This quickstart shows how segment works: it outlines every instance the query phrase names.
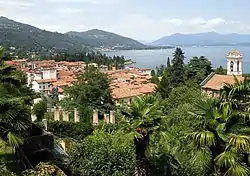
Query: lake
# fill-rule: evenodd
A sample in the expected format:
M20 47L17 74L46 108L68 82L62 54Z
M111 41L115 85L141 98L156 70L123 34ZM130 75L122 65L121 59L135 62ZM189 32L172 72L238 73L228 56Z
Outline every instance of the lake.
M243 72L246 73L250 73L250 46L247 47L243 46L234 47L228 46L213 46L215 47L210 46L208 47L183 47L182 49L185 53L185 58L186 56L185 62L186 62L191 58L194 56L206 56L212 63L214 68L215 67L219 67L220 65L226 68L227 60L226 61L226 56L231 50L236 49L240 51L243 56ZM167 60L167 56L168 57L172 58L173 53L175 49L166 49L162 50L134 50L118 51L114 51L102 52L109 56L119 55L123 55L126 59L131 59L136 62L135 66L142 68L150 68L152 69L161 64L166 64Z

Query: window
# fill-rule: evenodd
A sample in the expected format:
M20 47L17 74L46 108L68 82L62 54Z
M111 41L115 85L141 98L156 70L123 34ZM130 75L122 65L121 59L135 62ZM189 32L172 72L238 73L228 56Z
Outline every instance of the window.
M237 72L241 71L239 69L239 64L240 64L238 60L237 62Z
M39 86L39 89L41 89L41 86Z
M231 60L230 67L231 72L233 72L233 70L234 62L232 61Z

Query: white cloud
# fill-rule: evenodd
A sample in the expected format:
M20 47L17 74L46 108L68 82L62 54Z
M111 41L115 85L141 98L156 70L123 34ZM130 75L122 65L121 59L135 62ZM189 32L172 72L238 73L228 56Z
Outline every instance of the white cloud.
M54 3L59 3L57 2L62 3L66 2L71 3L83 3L96 4L94 5L99 4L103 4L101 5L106 4L112 4L121 2L121 0L46 0L46 1Z
M179 25L183 24L183 21L180 19L164 19L163 22L167 23L176 24L174 25Z
M60 8L56 10L58 13L65 13L69 14L74 13L78 13L83 12L83 9L74 8L66 7L62 7L64 8Z
M2 4L6 6L20 6L18 7L23 6L28 6L26 7L34 6L34 3L33 3L29 1L15 0L8 0L6 1L0 0L0 4Z
M36 0L0 0L0 15L5 16L14 20L33 25L43 29L61 32L73 31L83 31L93 28L97 28L110 31L122 35L141 40L154 40L166 35L170 35L174 33L194 33L214 31L222 33L250 33L249 22L248 25L245 21L226 19L221 16L213 18L193 17L189 15L181 17L179 16L172 16L165 14L159 14L162 16L158 16L150 12L142 12L136 8L132 7L128 0L46 0L40 1Z
M187 24L190 25L197 25L204 28L208 28L216 26L223 24L227 23L225 22L227 21L221 18L217 18L205 20L205 19L198 17L199 18L194 18L190 20L187 21Z
M206 25L211 26L219 25L227 23L225 22L227 21L221 18L213 18L215 19L211 19L206 22Z
M206 24L206 21L204 19L197 17L199 18L194 18L190 20L187 21L187 24L190 25L202 25Z
M200 17L191 19L179 19L175 18L171 19L156 19L150 18L146 16L138 14L136 15L128 15L123 16L121 20L114 25L113 30L115 32L120 32L120 34L132 37L136 39L154 40L164 36L169 35L176 33L193 33L208 32L215 31L221 33L230 33L234 32L239 33L246 31L246 25L242 22L238 21L236 26L236 21L226 20L222 18L204 19Z

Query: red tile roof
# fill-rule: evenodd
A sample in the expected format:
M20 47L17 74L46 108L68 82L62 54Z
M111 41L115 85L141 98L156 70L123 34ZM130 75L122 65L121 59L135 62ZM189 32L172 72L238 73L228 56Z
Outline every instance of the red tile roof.
M36 80L37 83L50 83L58 81L55 79L42 79L40 80Z
M233 84L235 83L235 79L234 76L230 75L223 75L216 74L212 75L210 79L208 79L206 83L203 86L202 84L202 88L206 88L214 90L220 90L225 84L225 83L229 84ZM240 76L236 76L236 77L239 81L243 81L244 79L244 77Z
M111 87L112 89L112 97L115 99L121 99L125 98L134 97L151 93L155 91L155 89L156 85L152 83L136 85L125 83L121 84L121 83L115 86Z

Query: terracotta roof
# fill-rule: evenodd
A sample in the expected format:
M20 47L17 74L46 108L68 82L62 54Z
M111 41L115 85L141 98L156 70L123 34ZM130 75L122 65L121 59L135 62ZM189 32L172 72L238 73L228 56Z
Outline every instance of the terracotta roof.
M122 72L121 73L117 73L110 75L110 78L113 79L120 79L124 78L125 79L129 79L133 77L132 75Z
M121 86L122 87L113 87L112 92L112 97L115 99L121 99L125 98L134 97L151 93L155 91L155 89L156 85L152 83L136 85L130 84L123 83L125 84L117 84ZM125 85L127 86L122 86Z
M14 61L5 61L6 64L14 66L15 65L16 65L18 64Z
M72 71L58 70L57 74L58 72L58 77L69 76L74 76L74 72Z
M133 97L138 96L144 94L140 92L136 89L131 89L124 87L126 88L122 87L124 88L117 88L112 90L112 97L115 99L119 99Z
M39 64L39 66L37 67L44 68L51 68L55 67L55 65L50 63L42 63L44 64Z
M55 79L42 79L40 80L36 80L37 83L50 83L58 81Z
M55 63L55 60L44 60L41 62L46 63Z
M52 85L58 87L62 87L71 85L71 83L63 81L56 81L58 82L53 82Z
M65 90L60 87L58 87L58 93L63 93L64 91Z
M224 75L214 74L209 76L212 78L207 79L202 86L202 88L206 88L216 90L220 90L225 84L225 83L229 84L233 84L235 83L235 79L234 76L230 75ZM239 81L243 81L244 79L244 77L240 76L236 76L236 77Z

